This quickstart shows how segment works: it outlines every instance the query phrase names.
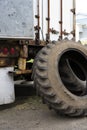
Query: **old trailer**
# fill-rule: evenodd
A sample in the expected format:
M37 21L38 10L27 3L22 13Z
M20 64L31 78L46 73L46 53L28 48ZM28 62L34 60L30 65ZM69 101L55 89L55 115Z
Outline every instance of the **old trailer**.
M9 0L4 0L6 1L1 0L0 3L0 47L0 61L1 81L1 90L0 88L1 93L0 95L2 95L0 99L0 104L3 104L8 103L14 101L14 83L12 79L12 75L11 77L7 72L15 70L14 69L14 67L15 63L13 63L17 57L19 65L19 69L25 69L26 71L25 63L24 64L20 62L25 62L26 62L27 54L20 54L26 56L20 56L25 58L19 58L20 48L22 48L22 52L24 48L25 50L23 51L26 51L27 47L26 41L29 45L29 40L39 39L35 41L38 43L32 42L35 44L34 45L39 43L39 40L43 40L44 41L49 40L49 36L50 38L50 40L58 40L58 38L61 33L59 35L59 30L61 31L61 28L69 32L73 30L73 15L70 11L73 7L72 0L67 5L64 3L62 4L60 1L56 0L55 2L55 4L53 0L49 1L45 0L30 0L20 1L22 0L17 1ZM70 17L68 20L68 25L64 13L62 18L62 10L60 10L60 6L64 6L63 7L63 12L66 11L67 17L71 16ZM61 20L65 21L64 22L63 27L62 26ZM41 28L39 29L38 30L38 25ZM56 18L55 16L54 14L56 14ZM5 73L6 76L4 76ZM21 42L23 41L24 43ZM8 93L7 95L5 94ZM53 35L52 33L53 31ZM36 33L36 37L35 35ZM7 75L7 79L6 77Z

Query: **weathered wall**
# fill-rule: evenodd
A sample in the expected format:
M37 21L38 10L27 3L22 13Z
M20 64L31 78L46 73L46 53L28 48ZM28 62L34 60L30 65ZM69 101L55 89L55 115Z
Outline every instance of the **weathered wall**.
M0 37L8 38L12 37L19 38L24 38L22 37L29 38L33 38L34 34L32 33L34 32L33 29L33 1L31 0L0 0Z

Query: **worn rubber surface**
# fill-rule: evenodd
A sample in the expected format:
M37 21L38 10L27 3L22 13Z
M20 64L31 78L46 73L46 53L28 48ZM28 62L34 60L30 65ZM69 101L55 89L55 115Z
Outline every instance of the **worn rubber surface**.
M87 103L86 90L85 88L85 93L82 97L82 95L78 95L74 93L72 93L71 88L69 89L65 84L64 80L62 76L61 69L62 63L65 59L69 59L70 58L75 60L73 61L79 63L80 66L83 71L86 72L87 70L86 55L87 57L87 50L82 46L79 44L78 46L76 43L68 41L63 41L63 43L59 44L58 43L54 44L49 44L44 48L41 50L36 61L34 71L33 71L35 76L34 77L36 87L44 101L49 107L50 108L52 108L57 111L62 112L62 113L70 116L74 116L87 115ZM79 88L78 82L75 86ZM83 63L80 63L80 60L83 60L81 62ZM76 53L78 55L75 57ZM68 54L69 52L69 56L68 58ZM74 58L73 56L74 53ZM82 85L81 87L83 88ZM80 58L81 55L81 59Z
M62 61L62 64L60 68L61 78L62 76L62 81L64 82L68 89L72 91L72 92L76 91L74 92L79 92L83 91L83 93L86 87L86 81L82 81L82 80L78 78L72 69L70 65L68 60L64 60L66 61Z
M62 62L62 66L60 70L62 74L62 78L64 82L69 89L74 92L74 91L77 92L81 92L82 91L83 93L86 87L86 81L83 81L77 77L75 73L73 71L69 63L69 61L65 61L67 60L63 61ZM41 55L43 51L46 50L46 47L45 47L41 49L38 53L35 58L34 63L32 69L33 67L32 75L32 79L35 81L34 86L35 88L36 84L36 80L35 82L36 77L35 79L36 75L36 72L35 72L37 69L37 65L36 65L38 60L40 59L40 53ZM82 76L82 73L78 72L80 73L78 74ZM55 42L51 43L54 44L55 44L57 43ZM60 43L62 42L59 43L59 42L57 44L62 44Z

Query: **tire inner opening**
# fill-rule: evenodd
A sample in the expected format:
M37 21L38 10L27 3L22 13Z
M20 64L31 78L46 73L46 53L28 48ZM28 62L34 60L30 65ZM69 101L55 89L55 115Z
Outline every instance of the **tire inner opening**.
M68 50L61 55L58 65L58 69L60 77L62 81L62 82L67 89L73 94L77 96L83 96L87 95L87 88L86 84L87 78L86 73L87 75L87 62L86 57L83 53L78 50L74 50L74 49L72 50ZM73 83L75 82L75 78L83 82L84 80L85 82L85 87L84 89L82 85L82 87L83 88L79 90L79 85L78 83ZM74 79L71 78L73 77L74 75ZM78 91L76 90L77 88L78 90ZM71 75L73 74L73 76ZM83 84L80 84L81 85Z
M84 81L86 80L86 78L82 69L79 65L79 64L75 62L72 60L68 60L69 63L71 68L75 74L78 78Z

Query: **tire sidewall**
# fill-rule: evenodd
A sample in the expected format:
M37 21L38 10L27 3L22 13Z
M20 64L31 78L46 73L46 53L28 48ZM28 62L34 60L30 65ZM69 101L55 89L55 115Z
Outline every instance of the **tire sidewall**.
M58 69L58 64L60 59L62 55L65 51L70 49L77 50L83 54L87 57L87 51L82 45L74 43L70 43L66 42L67 43L61 43L60 45L56 45L55 47L51 49L51 51L49 55L50 55L52 56L48 56L48 77L51 85L52 85L55 92L57 96L61 99L67 104L71 105L71 106L73 105L74 107L79 109L80 108L87 108L87 96L82 96L84 97L77 96L71 93L64 85L60 77L60 75Z

